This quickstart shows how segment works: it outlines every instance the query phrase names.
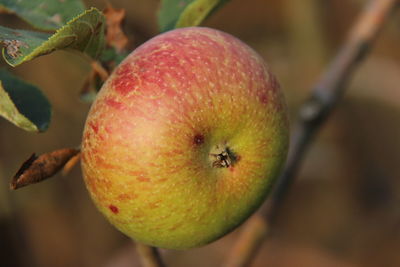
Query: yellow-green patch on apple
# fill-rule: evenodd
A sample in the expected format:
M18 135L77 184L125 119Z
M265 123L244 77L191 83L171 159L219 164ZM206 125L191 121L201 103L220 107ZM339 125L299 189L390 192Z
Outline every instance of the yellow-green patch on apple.
M264 201L284 163L288 147L288 125L285 101L276 79L263 60L255 51L235 37L217 30L199 27L192 27L173 30L155 37L134 50L115 70L100 91L88 115L83 136L82 151L82 165L85 182L95 204L111 223L128 236L139 242L163 248L184 249L203 245L215 240L231 231L249 217Z

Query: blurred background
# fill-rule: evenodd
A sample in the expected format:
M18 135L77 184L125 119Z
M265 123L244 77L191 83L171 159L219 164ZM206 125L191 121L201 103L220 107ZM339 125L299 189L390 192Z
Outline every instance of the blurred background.
M398 11L385 26L367 59L356 72L342 101L320 132L305 159L302 168L278 217L277 226L266 240L251 266L323 266L400 266L400 29L400 17ZM13 72L41 88L53 104L52 124L46 133L38 134L27 133L0 118L0 266L62 267L67 266L104 266L108 267L139 266L133 243L109 224L97 211L88 196L78 166L67 176L58 175L50 180L15 191L9 191L9 182L21 164L33 152L42 153L61 148L78 146L89 105L78 100L79 91L90 68L80 56L61 51L39 58L15 68ZM295 120L300 105L308 96L312 87L340 47L366 0L233 0L202 24L233 34L246 42L263 56L280 81L288 102L291 123ZM114 7L126 9L127 13L124 29L129 37L131 49L157 34L156 12L159 4L158 0L109 0ZM169 266L220 266L240 233L240 228L220 240L204 247L187 251L161 251ZM16 28L29 28L26 24L12 15L0 14L0 24ZM105 8L105 1L87 0L87 7Z

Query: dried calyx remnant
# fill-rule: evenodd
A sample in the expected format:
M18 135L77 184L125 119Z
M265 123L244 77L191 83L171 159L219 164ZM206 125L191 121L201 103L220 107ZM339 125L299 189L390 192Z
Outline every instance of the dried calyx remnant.
M236 154L225 144L218 144L220 145L215 145L211 150L209 154L209 158L213 168L227 168L232 166L237 162L238 158Z

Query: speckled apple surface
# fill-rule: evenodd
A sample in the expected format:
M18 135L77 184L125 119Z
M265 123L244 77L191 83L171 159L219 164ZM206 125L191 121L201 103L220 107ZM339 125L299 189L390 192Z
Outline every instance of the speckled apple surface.
M155 37L133 51L115 70L102 88L91 108L85 126L82 145L82 164L85 183L96 206L116 228L139 242L163 248L184 249L203 245L213 241L231 231L251 215L262 203L267 195L285 160L288 146L288 126L285 102L278 83L260 56L244 43L230 35L214 29L195 27L174 30ZM216 155L211 152L216 146L228 148L233 160L222 165L213 164Z

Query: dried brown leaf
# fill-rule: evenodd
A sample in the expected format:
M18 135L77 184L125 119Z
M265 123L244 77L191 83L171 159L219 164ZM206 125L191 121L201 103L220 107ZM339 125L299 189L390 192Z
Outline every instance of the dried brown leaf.
M110 4L102 11L106 19L106 40L108 45L115 48L117 52L123 51L128 43L128 39L122 29L122 23L125 17L125 9L117 9L113 8Z
M65 148L54 151L37 156L33 154L24 162L18 171L13 178L11 184L11 189L17 189L31 184L40 182L55 175L59 171L60 171L69 160L80 152L78 149L69 148Z

